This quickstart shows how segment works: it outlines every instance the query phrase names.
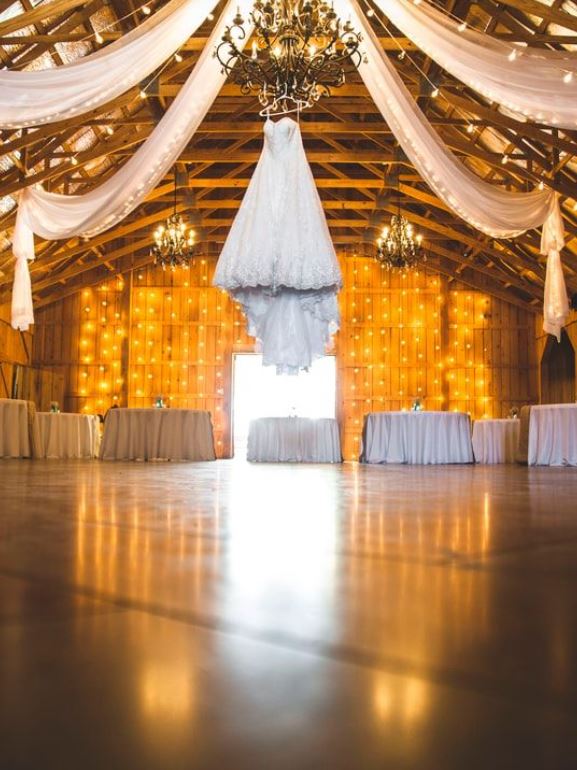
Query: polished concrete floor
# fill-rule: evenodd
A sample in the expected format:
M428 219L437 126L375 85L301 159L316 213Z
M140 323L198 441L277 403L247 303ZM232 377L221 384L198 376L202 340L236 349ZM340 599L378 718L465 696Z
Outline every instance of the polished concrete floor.
M577 769L577 470L563 468L250 465L234 461L200 464L155 464L2 460L0 470L0 770L368 770Z

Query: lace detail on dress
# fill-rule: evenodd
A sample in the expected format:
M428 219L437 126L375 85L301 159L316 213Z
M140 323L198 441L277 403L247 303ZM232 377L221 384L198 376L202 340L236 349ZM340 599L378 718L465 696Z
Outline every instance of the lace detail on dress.
M258 163L219 259L213 283L225 289L242 304L248 320L248 332L259 340L264 365L277 365L277 372L297 373L299 369L308 368L314 359L323 356L331 335L339 328L339 316L336 295L342 284L342 278L321 203L305 153L298 124L286 116L276 123L267 120L264 126L264 146Z

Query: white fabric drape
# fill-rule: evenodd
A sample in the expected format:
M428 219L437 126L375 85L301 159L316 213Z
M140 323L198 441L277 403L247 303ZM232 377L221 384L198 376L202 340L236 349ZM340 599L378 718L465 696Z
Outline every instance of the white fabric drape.
M11 325L15 330L26 331L34 322L33 303L31 287L31 280L29 270L28 261L25 256L20 256L15 259L11 312Z
M359 67L360 73L372 97L406 154L426 182L455 213L482 232L497 238L512 238L532 228L543 226L541 252L548 257L548 263L544 313L557 319L550 327L559 329L564 320L567 298L559 254L564 244L563 223L557 195L548 189L519 193L503 190L482 180L464 166L443 143L425 117L395 69L382 50L374 33L355 0L336 0L335 5L338 12L349 17L354 27L361 30L367 58Z
M424 2L416 4L410 0L375 0L376 4L396 27L443 68L473 89L522 117L550 125L573 129L577 128L577 55L572 52L564 52L526 46L516 46L496 39L487 34L466 28L439 10Z
M95 109L125 92L143 80L179 48L196 30L217 4L217 0L172 0L168 4L133 30L104 48L66 65L39 71L0 71L0 128L16 128L39 125L73 117Z
M248 0L229 0L193 70L169 109L147 140L119 171L95 189L83 195L71 196L49 193L38 187L25 188L20 194L13 240L13 250L16 262L14 293L18 298L13 302L31 310L32 303L24 273L28 269L27 260L34 260L34 233L48 240L66 239L77 236L91 237L114 226L135 209L156 185L179 156L193 135L226 79L217 60L213 55L214 48L239 6L246 11L250 4ZM13 317L12 324L26 330L25 321ZM28 290L28 298L23 297Z
M495 238L512 238L530 229L540 227L550 215L554 222L557 203L554 193L548 189L522 193L508 192L482 180L460 162L443 143L428 121L381 48L378 40L355 0L336 0L335 7L345 17L350 16L352 24L363 33L363 44L368 60L360 64L359 71L372 97L404 151L425 181L456 214L483 232Z
M543 225L541 243L541 253L547 257L544 297L543 318L543 328L545 332L554 335L560 343L561 340L561 331L570 313L569 301L564 278L560 252L564 246L563 231L563 222L558 204L553 213Z

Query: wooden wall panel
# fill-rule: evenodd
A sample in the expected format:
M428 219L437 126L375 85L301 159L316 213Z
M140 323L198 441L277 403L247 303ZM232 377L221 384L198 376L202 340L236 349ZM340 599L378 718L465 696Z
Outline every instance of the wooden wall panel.
M546 345L550 335L545 334L543 330L543 316L537 316L535 320L535 325L534 329L536 345L536 353L539 364L538 369L538 387L539 401L541 401L542 381L541 366ZM577 311L571 311L570 315L564 328L576 354L575 357L575 371L573 387L573 393L577 391Z
M474 417L507 415L510 408L537 400L536 352L533 315L509 304L449 280L430 270L404 275L390 274L371 259L348 257L343 261L345 287L341 295L342 326L336 340L338 416L341 422L345 458L357 457L364 414L370 411L408 409L416 398L422 399L425 409L464 410ZM225 294L210 285L216 260L197 258L189 268L172 272L150 267L81 291L39 311L34 348L36 364L62 367L65 376L66 410L104 413L113 403L131 406L150 406L159 394L172 405L206 409L212 412L219 456L231 455L232 363L233 353L253 351L253 342L245 333L245 319L239 307Z
M14 366L18 364L27 365L31 364L32 348L32 332L21 333L12 329L10 322L10 305L0 305L0 398L11 397L12 386L14 373Z
M369 411L409 409L418 397L426 409L468 411L473 418L506 416L512 407L536 401L537 393L535 346L532 339L534 315L428 270L404 274L390 273L370 259L349 257L343 264L345 287L341 297L342 329L337 342L339 381L339 410L343 427L343 450L346 458L357 456L363 417Z

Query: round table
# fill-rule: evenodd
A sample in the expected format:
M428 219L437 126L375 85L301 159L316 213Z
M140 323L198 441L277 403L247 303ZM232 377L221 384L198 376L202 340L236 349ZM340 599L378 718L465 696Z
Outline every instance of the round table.
M520 419L483 419L474 422L472 442L476 462L482 464L491 464L514 463L520 436Z

